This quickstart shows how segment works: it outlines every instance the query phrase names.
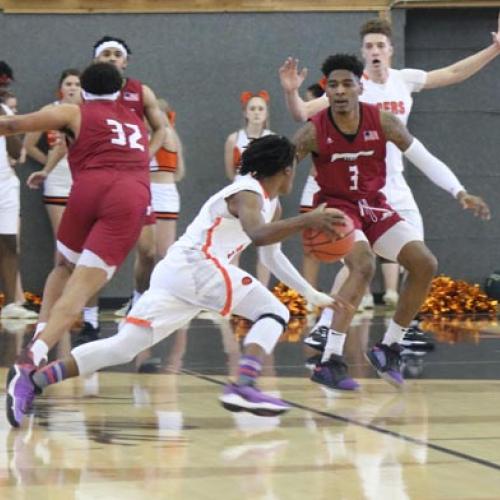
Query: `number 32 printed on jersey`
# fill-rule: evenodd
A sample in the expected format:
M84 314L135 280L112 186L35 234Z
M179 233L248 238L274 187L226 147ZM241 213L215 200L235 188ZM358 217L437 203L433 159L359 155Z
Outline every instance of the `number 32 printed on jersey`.
M139 126L134 124L124 123L123 124L113 119L107 119L106 123L112 127L111 130L117 136L111 139L111 143L121 146L127 146L133 149L138 149L144 152L145 148L142 144L138 143L142 136Z

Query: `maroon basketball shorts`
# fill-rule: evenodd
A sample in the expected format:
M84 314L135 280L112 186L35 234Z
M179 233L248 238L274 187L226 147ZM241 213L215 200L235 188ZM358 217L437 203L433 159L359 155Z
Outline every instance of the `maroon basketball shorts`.
M107 168L96 168L84 171L76 178L58 231L57 240L67 249L77 255L86 250L96 255L110 267L119 267L136 243L144 223L151 200L149 182L140 169L136 171L131 170Z
M335 208L341 210L350 217L353 221L355 229L361 230L365 235L369 242L372 246L378 239L398 222L403 220L399 215L387 202L383 194L379 193L373 198L369 200L350 201L339 198L330 197L322 192L318 192L315 196L313 205L317 206L322 203L327 203L328 207Z

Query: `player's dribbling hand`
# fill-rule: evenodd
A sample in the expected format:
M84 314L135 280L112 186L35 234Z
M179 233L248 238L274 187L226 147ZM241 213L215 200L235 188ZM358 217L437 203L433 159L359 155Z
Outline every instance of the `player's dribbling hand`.
M317 229L327 234L332 238L343 237L342 229L347 223L344 213L337 209L327 207L326 203L323 203L313 210L303 215L307 219L306 226L308 227Z
M343 312L348 312L352 310L353 306L340 297L336 295L331 296L327 294L315 290L305 294L305 297L308 302L309 303L320 308L329 307L333 309L338 313Z
M483 220L489 220L491 217L491 215L489 207L486 203L481 197L469 194L463 191L458 194L457 198L461 205L463 209L471 210L476 217L479 217Z
M34 172L28 177L28 178L26 182L27 186L32 189L38 189L43 183L46 179L47 177L47 173L42 170Z
M304 67L299 73L298 68L298 60L291 57L288 57L280 68L279 70L279 74L281 85L285 92L289 92L297 90L301 86L307 75L308 70Z

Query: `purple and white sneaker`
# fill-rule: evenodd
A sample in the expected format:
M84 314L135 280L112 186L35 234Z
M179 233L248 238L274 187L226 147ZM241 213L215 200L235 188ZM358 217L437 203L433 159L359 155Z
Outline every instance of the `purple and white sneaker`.
M367 351L365 355L370 364L374 367L378 375L394 387L401 388L404 386L404 379L401 370L401 354L402 348L399 344L394 343L390 346L385 344L379 343Z
M342 357L334 354L330 356L329 360L323 363L319 362L314 369L311 376L311 381L312 381L330 388L331 389L346 391L355 391L359 389L359 383L353 379L348 374L348 369L347 365Z
M16 427L20 426L25 416L31 409L35 394L41 392L35 385L32 380L31 375L35 371L35 367L31 365L21 365L15 364L10 368L7 376L6 399L6 416L11 426Z
M264 394L256 387L252 385L248 385L226 384L223 394L218 398L225 409L234 412L246 411L259 416L276 416L288 411L291 407L283 401L277 398Z

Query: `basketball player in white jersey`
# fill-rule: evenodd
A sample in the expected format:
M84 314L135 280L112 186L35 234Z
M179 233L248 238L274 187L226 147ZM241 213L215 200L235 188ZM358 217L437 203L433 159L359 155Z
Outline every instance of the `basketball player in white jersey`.
M396 115L406 125L413 104L412 93L450 85L463 81L475 74L500 54L500 30L492 34L492 44L483 50L452 65L428 72L415 69L395 70L390 65L394 49L392 45L392 29L387 21L380 19L373 19L364 24L360 31L362 44L361 51L365 66L362 81L363 93L360 97L360 101L378 105L382 109ZM388 142L386 159L387 171L387 181L384 192L390 205L402 216L412 224L423 238L423 227L422 218L410 188L403 175L404 166L401 152L392 144ZM310 101L303 101L297 91L307 75L307 69L298 70L298 60L289 57L280 69L280 78L287 104L294 118L303 121L329 106L326 95ZM458 199L459 193L466 193L465 188L451 171L443 163L432 165L415 165L434 183ZM386 284L386 294L384 298L393 305L397 300L397 287L399 268L397 264L385 262L382 267ZM327 308L313 329L321 337L325 337L331 320L331 312ZM337 276L333 290L338 290L346 278L348 271L344 267Z
M252 140L275 133L269 129L269 104L270 98L269 94L266 90L262 90L257 93L249 91L245 91L240 94L240 101L243 113L244 127L228 135L225 143L224 152L224 159L226 175L230 180L234 180L241 165L241 156ZM270 274L267 268L262 264L257 256L256 275L260 282L268 286L270 278ZM233 259L233 264L239 266L239 255Z
M255 322L244 341L244 353L239 362L238 380L233 384L228 384L220 398L222 404L231 411L246 411L267 416L279 414L290 409L285 402L260 392L255 385L264 354L272 351L289 320L289 311L276 297L251 275L230 263L232 257L252 243L262 248L264 262L277 278L298 291L315 305L335 307L337 311L349 309L348 305L316 290L306 282L281 251L280 241L308 227L313 227L333 234L333 223L344 223L344 214L337 210L326 211L324 204L306 214L279 221L280 209L278 196L288 194L292 189L296 163L295 146L283 136L270 135L253 141L243 154L241 174L237 180L211 197L180 239L170 248L166 257L158 263L152 275L150 287L134 306L117 334L109 338L81 345L73 350L69 358L52 363L37 371L21 371L23 387L12 400L18 414L17 425L29 410L36 392L40 393L44 387L70 377L90 374L105 367L129 362L140 352L164 339L203 310L217 311L224 316L234 313Z

